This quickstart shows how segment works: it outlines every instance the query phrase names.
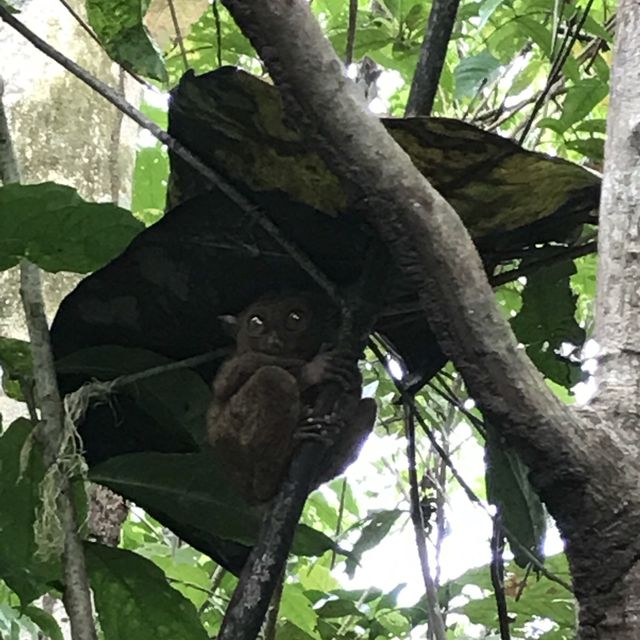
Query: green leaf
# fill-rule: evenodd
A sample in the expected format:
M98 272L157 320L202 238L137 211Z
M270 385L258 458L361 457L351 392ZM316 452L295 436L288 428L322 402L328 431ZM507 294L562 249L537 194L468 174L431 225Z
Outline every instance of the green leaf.
M0 0L0 6L1 6L10 13L12 14L16 14L21 12L6 0Z
M546 517L544 508L528 478L529 470L514 452L506 449L495 436L487 439L485 451L487 497L490 503L494 504L500 508L502 519L516 564L521 567L526 567L531 561L517 543L524 546L538 558L542 559L542 547L546 530Z
M165 83L168 78L161 53L149 35L143 23L143 19L149 4L148 0L86 0L87 15L89 23L108 55L124 67L138 73Z
M480 21L478 25L478 29L482 29L498 7L506 1L504 0L484 0L481 4L479 11L479 15Z
M483 83L487 83L494 77L496 72L500 66L500 61L492 55L489 51L486 49L479 54L465 58L459 63L454 72L456 98L469 97L473 96L479 89Z
M593 118L595 119L584 120L578 123L574 128L575 131L582 131L590 133L597 133L606 134L606 127L607 123L605 118Z
M354 615L361 615L361 613L354 602L351 600L336 599L328 601L316 610L317 616L324 618L336 618Z
M507 589L507 605L509 613L516 618L512 628L513 637L528 637L529 633L523 633L526 626L543 617L549 619L557 625L557 632L546 633L539 638L562 640L575 637L575 600L562 586L544 577L537 579L529 577L518 601L514 596L520 591L519 583L523 578L522 572L512 563L506 567L505 573L516 582L516 588ZM477 585L488 593L485 597L474 599L454 608L453 612L466 615L473 624L481 624L488 628L497 628L497 616L494 596L489 581L489 567L485 566L468 572L443 588L455 584L457 589L466 584ZM546 565L550 572L561 577L570 582L566 559L562 553L547 560Z
M64 637L56 619L49 613L40 608L33 605L28 605L21 610L22 614L27 617L38 626L45 636L51 640L64 640Z
M143 148L138 151L134 173L132 203L132 212L147 225L152 224L162 217L164 212L169 171L169 166L167 152L159 145Z
M280 607L279 615L313 638L319 638L318 634L316 630L317 616L311 605L311 601L307 598L301 585L293 583L286 583L284 586Z
M2 386L7 396L16 400L24 401L21 384L32 384L33 379L31 355L29 342L4 337L0 337L0 367L2 370Z
M613 43L613 36L606 28L595 19L591 15L587 14L584 21L582 29L586 32L598 37L609 43Z
M351 557L348 557L346 563L346 570L349 576L353 577L356 567L360 560L364 552L374 547L382 541L403 511L396 509L379 511L374 513L367 524L362 530L358 539L355 543L352 550Z
M152 562L130 551L116 549L93 543L85 544L87 565L101 628L106 640L121 640L133 638L140 640L157 640L161 638L178 638L186 640L208 640L208 636L199 619L194 605L169 585L162 571Z
M563 104L563 111L559 123L561 133L565 131L573 125L586 117L608 94L608 86L597 78L586 78L574 84L569 88Z
M37 509L40 504L39 489L44 473L44 468L37 444L33 443L27 458L25 468L21 469L21 461L25 458L27 443L32 431L32 425L28 420L20 418L12 424L0 439L0 577L19 597L24 606L49 589L50 583L60 578L60 566L55 562L44 563L35 556L37 550L33 530Z
M120 253L144 227L127 211L112 204L101 204L85 202L71 187L48 182L34 185L11 184L0 187L0 271L14 266L24 257L50 272L67 271L85 273L100 268Z
M604 159L604 146L605 142L604 138L594 137L586 139L576 139L565 142L565 145L567 149L578 152L583 156L594 162L602 162Z
M287 620L282 627L279 628L277 634L277 640L315 640L316 636L312 636L304 631L294 624Z
M338 550L333 540L323 533L304 524L300 524L297 528L292 545L291 551L297 555L310 556L318 556L329 550Z
M535 43L548 58L551 54L551 44L552 36L550 30L542 23L540 21L528 16L523 16L518 18L517 22L522 32Z
M575 266L571 260L551 266L542 267L529 275L522 296L523 305L521 311L512 321L512 327L520 342L525 345L527 353L538 369L547 377L557 383L569 388L580 380L580 366L556 354L563 343L569 343L577 346L583 344L585 333L575 320L576 298L570 287L570 276L575 273Z

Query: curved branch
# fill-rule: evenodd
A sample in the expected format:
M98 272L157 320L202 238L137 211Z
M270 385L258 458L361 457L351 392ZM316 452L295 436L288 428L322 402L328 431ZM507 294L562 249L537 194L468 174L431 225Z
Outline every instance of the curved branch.
M619 520L615 507L622 495L636 505L636 473L620 474L617 456L624 457L624 449L615 432L583 423L548 390L541 376L518 345L496 302L471 239L457 214L420 173L375 117L367 113L348 79L343 76L341 64L303 0L264 0L258 3L241 0L223 0L240 27L251 40L281 91L289 113L312 124L310 134L322 155L346 187L352 207L377 230L409 282L416 287L426 317L445 354L452 359L488 420L496 426L532 470L532 479L564 533L588 529L589 522L608 527ZM603 459L601 453L604 448L616 453ZM607 477L606 487L597 480Z

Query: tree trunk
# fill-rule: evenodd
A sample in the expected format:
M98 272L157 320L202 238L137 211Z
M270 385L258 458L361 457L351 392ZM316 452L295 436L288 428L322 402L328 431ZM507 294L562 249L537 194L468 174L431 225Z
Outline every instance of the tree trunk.
M0 49L3 53L0 75L4 85L4 104L23 183L54 181L74 186L85 199L96 201L112 201L128 207L131 197L131 181L135 159L137 127L90 89L36 49L14 30L0 22ZM139 86L127 78L80 26L61 3L47 0L27 0L20 3L20 20L54 46L87 66L93 74L115 87L121 87L135 105L142 95ZM19 294L18 268L0 273L0 335L27 340ZM60 302L76 285L80 278L76 273L43 274L45 301L50 318ZM7 423L24 412L24 405L8 400L0 388L0 410ZM74 9L84 15L83 0L70 0Z
M618 461L619 472L634 475L638 472L638 425L640 417L640 223L640 3L636 0L621 0L617 16L617 30L612 77L598 243L599 249L596 337L601 349L598 370L599 392L588 413L601 422L601 429L615 429L625 440L625 457ZM619 520L614 529L590 531L591 537L574 546L575 552L569 554L574 570L576 593L580 601L580 637L623 640L640 637L640 560L635 541L639 535L637 505L612 496L619 506ZM589 557L595 546L611 553L605 575L596 572ZM604 450L601 455L612 455Z
M289 110L315 141L319 151L347 187L352 208L366 218L389 246L397 263L419 291L426 318L446 354L452 359L486 417L530 467L532 480L564 535L580 607L581 638L637 638L636 612L639 593L636 563L640 555L640 473L637 457L637 437L625 426L637 423L637 376L640 348L629 347L624 401L602 420L594 410L584 419L559 403L519 347L497 306L472 242L455 212L417 171L408 158L371 114L365 112L304 0L223 0L266 64ZM612 194L630 193L629 210L621 211L629 237L621 237L619 229L600 247L605 260L621 253L625 240L629 241L627 258L615 258L629 279L627 295L633 299L638 286L638 174L636 168L634 185L628 172ZM620 9L620 41L617 53L635 66L627 72L618 70L613 80L621 85L614 93L613 101L636 95L640 88L638 56L640 30L638 0L625 0ZM612 124L623 126L626 152L619 155L627 172L636 165L639 133L634 134L640 103L630 99L623 124L614 107ZM619 319L625 317L623 300L613 313ZM628 312L629 322L639 322L635 309ZM618 284L623 280L620 272L614 278ZM637 329L628 337L635 342ZM607 295L613 293L605 281Z

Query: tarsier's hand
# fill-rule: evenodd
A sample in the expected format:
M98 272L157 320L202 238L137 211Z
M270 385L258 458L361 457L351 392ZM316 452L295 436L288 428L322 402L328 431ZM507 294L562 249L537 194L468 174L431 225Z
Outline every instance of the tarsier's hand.
M331 350L322 350L309 362L303 366L300 378L301 388L307 388L329 382L338 383L346 392L359 387L361 383L361 377L357 365L357 359L352 355L339 350L333 349Z

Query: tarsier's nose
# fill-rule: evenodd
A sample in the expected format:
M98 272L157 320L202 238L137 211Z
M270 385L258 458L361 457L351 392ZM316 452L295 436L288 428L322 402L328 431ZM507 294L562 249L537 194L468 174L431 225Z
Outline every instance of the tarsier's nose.
M279 335L275 332L271 332L267 338L267 343L270 349L278 349L282 347L283 343Z

